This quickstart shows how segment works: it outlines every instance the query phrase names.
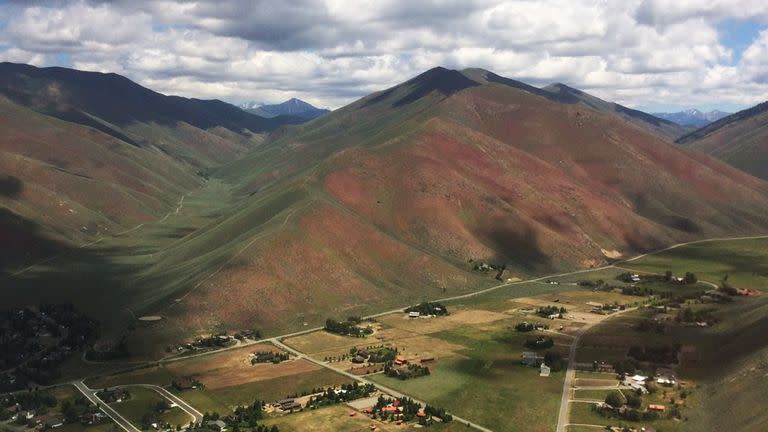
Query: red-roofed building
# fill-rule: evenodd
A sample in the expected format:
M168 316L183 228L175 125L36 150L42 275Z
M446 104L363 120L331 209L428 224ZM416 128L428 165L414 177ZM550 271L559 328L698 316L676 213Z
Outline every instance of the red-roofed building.
M665 411L665 409L666 409L664 405L654 404L649 404L648 407L649 410L658 411Z

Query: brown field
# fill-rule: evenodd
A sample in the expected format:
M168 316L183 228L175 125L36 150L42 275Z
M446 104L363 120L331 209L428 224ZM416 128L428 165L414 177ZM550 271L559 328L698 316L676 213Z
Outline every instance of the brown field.
M473 325L486 323L508 318L506 314L476 309L465 309L461 310L452 311L450 315L442 317L420 318L416 319L410 318L404 313L399 313L387 315L379 318L379 321L391 327L414 333L428 334L448 330L467 325Z
M166 366L169 372L177 376L190 376L199 380L209 389L214 389L232 386L250 382L297 374L305 372L317 370L317 366L302 360L291 360L278 364L263 364L251 365L248 353L256 351L268 351L283 352L272 344L259 344L193 359L189 361L180 361L171 363Z
M438 358L451 355L466 347L437 338L413 332L401 330L394 328L388 328L376 334L385 338L382 340L372 338L353 338L334 335L324 331L315 332L289 339L284 342L300 351L308 353L317 359L322 359L348 353L350 348L354 347L363 348L369 346L375 346L384 345L396 347L407 360L426 357ZM338 367L348 369L355 366L348 360L334 364Z

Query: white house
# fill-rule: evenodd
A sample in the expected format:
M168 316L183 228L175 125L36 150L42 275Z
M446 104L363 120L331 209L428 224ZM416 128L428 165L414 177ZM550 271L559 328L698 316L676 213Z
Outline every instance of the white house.
M542 363L540 367L540 376L544 377L548 377L550 376L551 368L544 363Z

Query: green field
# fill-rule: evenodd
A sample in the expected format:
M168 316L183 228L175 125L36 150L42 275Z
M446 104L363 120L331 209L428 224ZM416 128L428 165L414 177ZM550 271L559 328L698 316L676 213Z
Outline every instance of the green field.
M622 264L621 266L641 271L660 273L670 270L676 274L681 275L687 272L693 272L701 279L716 283L727 274L729 282L738 288L768 289L768 239L758 239L756 240L737 240L704 242L677 248L657 254L647 256L638 260Z
M372 380L448 410L481 425L501 431L539 431L552 429L556 422L564 376L563 372L554 373L549 377L539 377L538 369L526 367L520 364L520 354L525 336L508 330L510 322L504 321L489 327L467 326L453 330L436 333L432 336L467 347L454 357L441 359L431 369L431 376L403 381L381 375L373 376Z
M159 402L167 400L153 390L139 387L131 387L129 390L131 398L123 402L109 404L118 412L128 420L138 427L140 426L143 415L149 411ZM162 414L160 417L162 421L167 422L174 426L179 425L186 426L193 418L178 407L174 407Z

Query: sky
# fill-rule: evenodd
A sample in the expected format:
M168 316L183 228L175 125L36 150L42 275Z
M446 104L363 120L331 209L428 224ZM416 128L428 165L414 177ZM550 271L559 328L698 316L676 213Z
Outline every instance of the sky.
M557 0L535 1L457 0L220 0L212 1L148 0L0 0L0 61L118 73L158 92L203 98L216 98L235 103L254 101L273 103L296 97L322 107L337 108L367 94L392 86L435 66L455 68L479 67L538 86L561 82L618 103L652 112L697 108L734 111L768 100L768 0Z

